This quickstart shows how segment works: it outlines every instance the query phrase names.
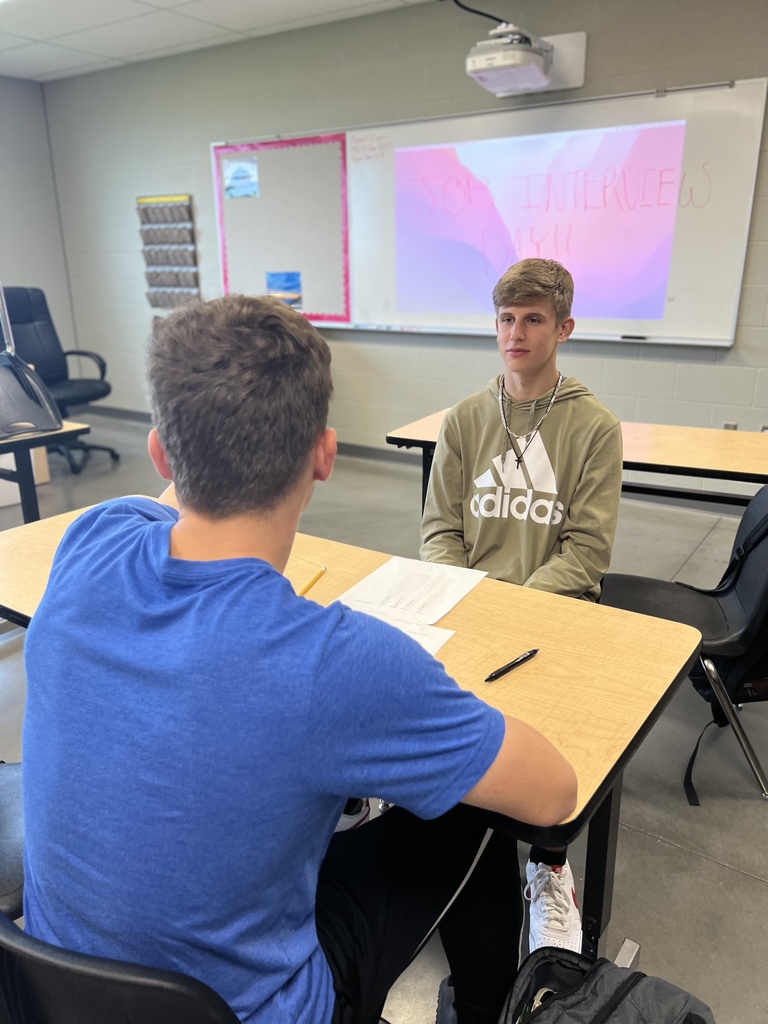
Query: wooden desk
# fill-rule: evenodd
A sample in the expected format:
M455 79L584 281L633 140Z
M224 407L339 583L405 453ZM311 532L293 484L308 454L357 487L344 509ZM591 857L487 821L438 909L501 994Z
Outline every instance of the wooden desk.
M624 451L623 462L624 469L684 476L764 484L768 481L768 432L762 432L622 422ZM748 495L731 495L680 488L668 488L625 482L622 487L625 492L645 493L746 506L750 499Z
M61 429L54 431L39 432L32 434L21 434L0 440L0 454L10 453L15 456L16 470L0 469L0 479L4 479L18 484L21 500L23 520L26 524L40 519L39 509L30 453L31 449L52 444L63 443L90 432L90 427L86 424L65 420Z
M492 823L526 841L555 846L572 841L589 825L583 908L584 930L591 948L596 948L610 918L623 770L692 665L700 646L700 633L688 626L485 579L438 624L456 631L437 655L458 682L498 708L529 723L550 738L573 764L579 780L579 804L569 821L546 830L491 814ZM53 554L63 531L80 512L73 512L0 533L0 615L27 626L43 591ZM310 590L310 598L326 605L389 558L386 554L299 534L285 573L298 591L324 565L328 570ZM482 682L486 674L515 654L534 646L541 652L526 665L491 684Z
M623 469L654 473L764 484L768 482L768 433L622 422L623 448ZM386 442L399 447L422 449L422 509L424 504L436 443L445 413L444 409L392 431L386 435ZM624 493L641 493L746 506L751 496L716 493L681 487L670 487L624 481L622 488Z

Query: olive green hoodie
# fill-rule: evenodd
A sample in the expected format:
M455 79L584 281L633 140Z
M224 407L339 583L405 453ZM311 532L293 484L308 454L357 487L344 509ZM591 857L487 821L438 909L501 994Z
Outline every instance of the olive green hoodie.
M531 439L529 435L544 414L554 392L550 391L531 402L505 398L506 422L515 439L510 439L501 418L498 375L484 388L447 412L436 447L422 522L421 559L485 570L494 578L560 594L597 600L601 579L608 570L618 514L622 473L622 442L620 422L577 380L564 377L548 415ZM518 468L516 457L525 450Z

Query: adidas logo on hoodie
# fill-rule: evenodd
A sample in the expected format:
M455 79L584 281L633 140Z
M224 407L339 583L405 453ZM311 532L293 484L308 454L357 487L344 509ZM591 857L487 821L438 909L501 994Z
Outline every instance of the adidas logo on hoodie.
M483 493L475 492L469 506L474 517L528 520L546 525L557 525L562 521L564 508L562 503L557 500L557 485L553 469L540 435L536 434L518 468L514 451L507 451L505 460L500 454L492 460L492 468L474 480L474 484L478 491L488 489ZM534 497L538 491L554 497Z

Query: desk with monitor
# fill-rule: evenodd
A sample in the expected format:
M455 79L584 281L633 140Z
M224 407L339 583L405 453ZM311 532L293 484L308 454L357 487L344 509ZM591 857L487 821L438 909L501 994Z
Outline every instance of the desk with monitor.
M525 841L554 846L567 844L589 827L582 921L590 948L596 948L610 918L623 770L693 664L700 646L700 633L687 626L515 586L486 578L437 623L455 632L437 655L452 677L496 707L529 723L551 739L573 764L579 779L579 802L569 821L545 830L493 814L493 824ZM54 551L67 525L77 517L79 510L0 533L0 615L18 624L28 625L45 587ZM310 598L326 605L390 558L383 553L299 534L285 573L298 591L325 565L328 569L311 588ZM530 647L539 647L538 657L489 685L483 681L488 672Z
M658 474L761 484L768 483L768 432L739 431L628 422L622 422L623 450L623 469ZM444 409L390 431L386 436L386 443L403 448L420 448L422 452L422 509L424 504L435 448L445 413ZM745 506L749 503L750 495L730 494L691 488L625 481L622 486L623 493L637 493Z
M20 493L23 520L26 524L40 519L39 510L31 457L31 450L38 447L65 443L91 431L87 424L64 420L61 428L57 430L14 435L0 439L0 455L14 454L16 470L0 468L0 478L17 484Z

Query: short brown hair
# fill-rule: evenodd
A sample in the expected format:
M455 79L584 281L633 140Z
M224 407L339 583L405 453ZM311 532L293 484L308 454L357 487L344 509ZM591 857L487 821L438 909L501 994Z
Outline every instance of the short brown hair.
M506 307L544 299L551 302L557 322L561 323L570 316L574 290L573 279L569 271L556 261L538 258L529 258L520 261L509 268L499 280L493 290L493 300L496 313L501 309Z
M313 445L326 427L332 387L329 346L304 316L274 298L236 295L186 305L155 321L148 350L147 375L154 423L168 460L179 501L196 512L216 518L269 509L289 490L309 458Z

